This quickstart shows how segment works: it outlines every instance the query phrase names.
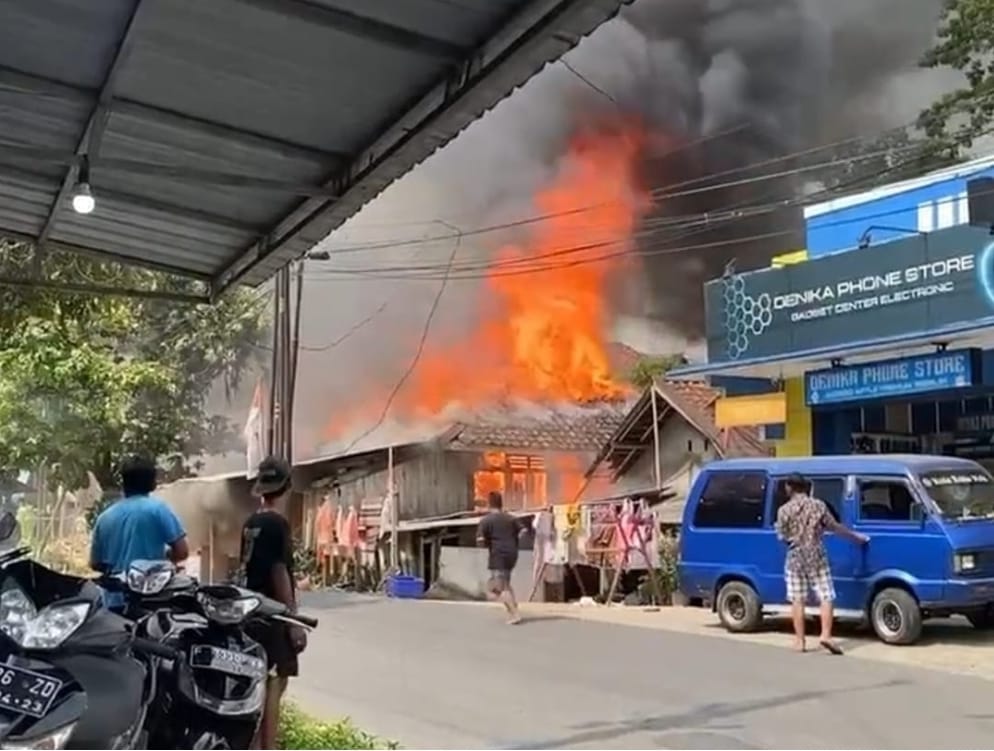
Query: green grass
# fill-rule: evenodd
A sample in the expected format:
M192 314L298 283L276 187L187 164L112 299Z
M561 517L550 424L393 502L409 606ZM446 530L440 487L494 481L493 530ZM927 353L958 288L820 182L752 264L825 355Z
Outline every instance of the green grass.
M357 728L347 719L331 722L322 722L302 711L294 704L286 702L281 710L278 747L284 749L396 749L400 747L395 743L378 738Z

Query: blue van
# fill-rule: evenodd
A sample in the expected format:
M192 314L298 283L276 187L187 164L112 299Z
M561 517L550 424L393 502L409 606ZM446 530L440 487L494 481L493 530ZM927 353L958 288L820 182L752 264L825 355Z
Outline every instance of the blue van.
M923 619L962 613L977 629L994 627L994 478L973 460L928 455L847 455L789 459L759 458L721 460L706 465L694 482L684 512L679 573L681 590L686 597L709 604L729 631L743 632L758 629L765 615L789 613L784 576L785 546L777 537L774 526L778 509L786 500L785 479L797 472L813 482L812 495L822 500L841 523L870 537L869 543L862 546L831 534L824 538L836 587L836 616L841 620L869 621L877 635L888 644L911 644L920 637Z

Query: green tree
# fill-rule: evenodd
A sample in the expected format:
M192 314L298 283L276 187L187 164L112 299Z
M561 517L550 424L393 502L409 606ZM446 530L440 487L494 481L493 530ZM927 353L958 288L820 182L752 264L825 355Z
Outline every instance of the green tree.
M82 484L89 469L105 487L113 484L115 462L124 451L141 450L159 457L173 477L188 473L201 455L235 448L236 426L208 409L208 397L219 381L231 392L257 356L267 323L264 302L257 293L238 289L213 305L115 297L9 285L0 287L0 473L48 467L50 480L72 486ZM174 292L193 292L198 283L138 269L62 255L47 254L37 264L29 247L0 242L0 274L8 278L39 271L50 280Z
M633 365L627 376L628 381L640 389L646 389L652 384L654 380L663 376L672 369L686 363L685 357L681 354L672 354L659 356L643 356Z
M929 137L955 154L960 154L972 147L977 139L992 132L991 122L994 117L994 3L989 0L946 0L941 18L936 42L923 58L922 64L927 67L951 67L964 73L967 85L943 96L921 114L919 125Z

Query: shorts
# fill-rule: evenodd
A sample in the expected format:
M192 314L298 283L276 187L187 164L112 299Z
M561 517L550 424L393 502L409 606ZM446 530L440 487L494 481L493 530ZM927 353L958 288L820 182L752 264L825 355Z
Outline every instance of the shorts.
M785 573L787 594L788 600L793 603L806 603L810 591L814 591L819 601L823 603L834 601L836 597L831 570L827 565L813 569L801 568L797 570L786 569Z
M297 653L291 644L289 632L287 625L282 623L253 625L246 629L248 635L259 643L265 651L270 676L285 678L297 677L299 670Z
M507 569L491 569L489 572L489 590L497 594L502 593L510 589L511 581L511 570Z

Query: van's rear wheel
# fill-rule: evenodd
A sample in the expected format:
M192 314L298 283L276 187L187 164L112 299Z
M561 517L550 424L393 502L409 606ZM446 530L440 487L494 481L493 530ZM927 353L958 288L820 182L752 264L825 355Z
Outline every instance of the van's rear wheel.
M748 632L757 630L762 622L762 608L757 592L749 584L739 581L732 581L723 585L719 591L716 603L716 609L721 623L729 632Z
M990 604L985 607L978 610L967 613L966 616L973 627L982 630L991 630L994 626L994 604Z
M922 613L918 603L911 594L901 588L888 588L881 591L875 596L871 605L870 620L876 634L885 643L895 645L911 645L920 638L922 627Z

